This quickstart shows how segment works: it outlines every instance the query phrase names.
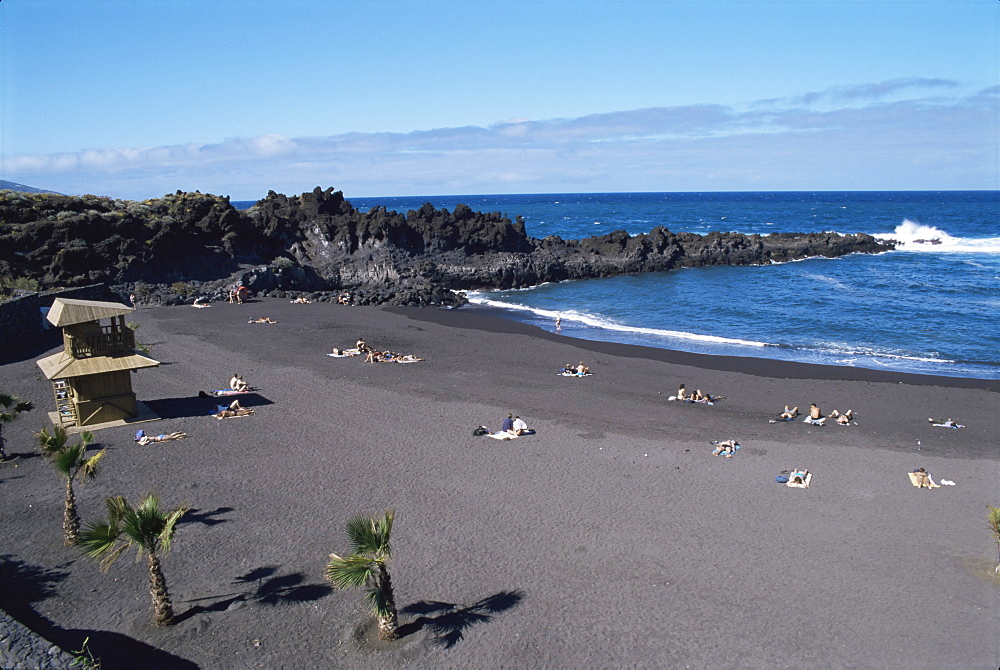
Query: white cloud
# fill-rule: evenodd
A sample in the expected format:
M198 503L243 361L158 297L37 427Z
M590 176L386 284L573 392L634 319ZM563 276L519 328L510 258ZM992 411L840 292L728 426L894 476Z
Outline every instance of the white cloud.
M104 148L71 153L6 157L3 164L5 179L70 193L96 192L120 197L146 198L181 189L232 195L239 200L260 197L270 189L294 194L318 186L334 186L350 196L458 193L662 190L969 189L998 187L998 86L964 97L941 95L958 85L950 80L913 78L843 87L776 100L760 101L742 108L717 105L666 107L612 112L565 119L503 121L486 128L473 126L394 133L352 133L333 136L292 138L276 134L247 138L228 138L215 144L190 144L145 148ZM903 97L906 91L921 95L933 90L935 97Z

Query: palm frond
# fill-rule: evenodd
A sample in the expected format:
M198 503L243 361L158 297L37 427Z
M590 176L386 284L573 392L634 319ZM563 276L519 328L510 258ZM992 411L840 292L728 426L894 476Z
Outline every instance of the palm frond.
M374 614L379 618L386 618L392 616L394 610L389 606L389 602L385 592L376 585L366 590L365 601Z
M105 521L95 521L88 524L81 534L80 545L88 556L96 558L111 550L115 545L120 536L119 530Z
M106 507L108 511L108 517L109 523L116 528L120 526L126 511L131 509L126 500L123 496L113 496L105 499Z
M344 557L331 554L325 572L326 576L337 588L346 589L351 589L363 586L374 578L376 563L366 557L357 554Z
M55 453L62 450L68 438L68 436L64 428L60 427L54 427L51 433L47 428L43 428L35 435L42 452L50 456Z
M72 479L75 475L83 454L84 447L80 444L62 448L50 454L51 461L56 470L68 478Z
M388 558L391 554L390 538L394 515L393 510L386 510L382 517L373 517L365 515L357 515L347 523L347 534L356 552L374 558Z
M106 453L106 449L102 449L93 456L83 462L80 468L80 473L85 479L89 478L92 479L96 477L98 473L98 467L102 459Z
M88 446L94 442L94 436L93 432L89 431L85 431L80 433L80 438L81 442L85 447Z
M352 545L355 553L370 555L376 551L377 543L375 536L375 531L374 522L372 518L366 515L360 514L350 519L346 527L347 536Z
M376 520L376 533L379 543L378 555L386 559L391 558L392 553L390 541L392 528L394 519L394 511L391 509L386 509L382 518Z
M165 518L163 528L159 535L159 539L163 552L167 553L170 551L172 540L176 530L176 524L190 508L186 505L182 505L168 514Z
M109 523L98 521L92 523L81 533L80 544L88 557L101 559L101 570L106 571L130 546L129 542L118 543L121 536L120 529Z
M989 506L987 506L989 511L986 520L987 525L994 535L997 543L1000 544L1000 508Z

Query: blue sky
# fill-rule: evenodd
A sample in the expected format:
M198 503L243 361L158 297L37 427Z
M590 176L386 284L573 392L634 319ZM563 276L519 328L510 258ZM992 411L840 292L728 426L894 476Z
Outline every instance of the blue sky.
M1000 189L1000 3L996 0L783 0L450 1L226 0L1 0L0 19L0 178L66 193L143 199L182 189L254 200L272 190L292 194L332 185L349 196L629 191Z

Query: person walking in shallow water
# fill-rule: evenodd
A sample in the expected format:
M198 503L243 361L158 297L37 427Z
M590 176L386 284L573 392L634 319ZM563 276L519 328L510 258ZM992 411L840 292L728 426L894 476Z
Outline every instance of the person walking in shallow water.
M556 320L556 330L558 333L561 329L561 315L557 315Z

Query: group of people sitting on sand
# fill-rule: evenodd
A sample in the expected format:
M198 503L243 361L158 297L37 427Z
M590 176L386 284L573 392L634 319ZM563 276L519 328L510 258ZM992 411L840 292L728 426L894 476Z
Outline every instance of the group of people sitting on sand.
M241 392L239 393L247 392L250 388L248 384L240 374L234 373L233 377L230 380L229 386L232 391Z
M577 364L568 364L561 368L559 372L564 375L569 375L584 376L590 374L590 369L582 361Z
M501 432L505 432L511 435L518 436L524 435L529 429L525 422L518 416L508 413L507 417L503 419L501 427Z
M350 293L346 292L338 296L337 303L343 305L352 305L351 299L352 300Z
M366 362L371 363L384 362L407 363L423 361L425 359L410 355L404 355L396 352L386 351L369 350L366 356Z
M668 397L668 401L680 401L692 403L698 403L711 405L725 397L719 395L713 396L698 389L693 393L688 393L683 382L679 387L676 395Z
M837 424L846 426L852 424L857 425L852 408L843 413L835 409L828 415L824 415L816 403L811 403L808 416L802 422L814 425L823 426L828 418L834 418ZM780 413L777 419L771 419L770 422L775 423L779 421L789 421L795 419L800 415L798 406L792 407L785 405L784 411Z
M290 301L291 304L310 304L313 302L304 296L300 296Z
M493 432L485 426L480 426L473 431L473 435L478 436L486 436L500 440L510 440L525 435L530 435L536 432L529 428L523 419L519 416L509 413L502 421L500 431Z
M425 359L412 355L406 355L390 351L381 351L373 349L365 342L363 338L358 338L354 349L346 349L332 348L330 356L337 357L348 357L363 354L366 356L365 361L369 363L385 362L408 363L423 361Z

